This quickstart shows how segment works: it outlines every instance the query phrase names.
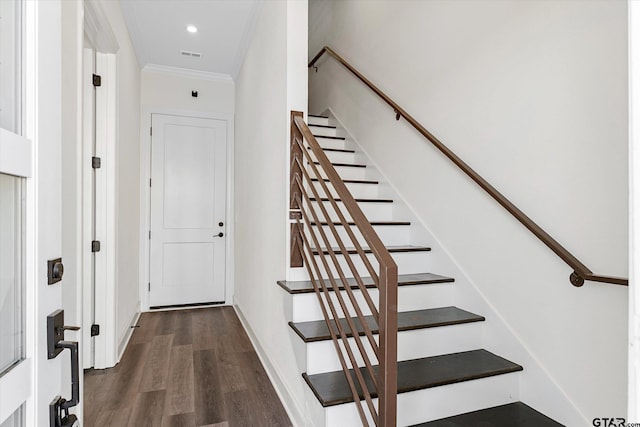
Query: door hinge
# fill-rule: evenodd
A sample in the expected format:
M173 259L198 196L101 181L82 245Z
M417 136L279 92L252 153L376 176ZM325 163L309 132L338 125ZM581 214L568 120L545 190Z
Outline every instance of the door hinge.
M148 290L150 293L150 289L151 285L149 281L148 286Z
M97 74L93 74L92 77L92 82L94 87L100 87L101 85L101 76Z
M91 246L92 253L93 252L99 252L101 248L100 241L95 240L97 241L92 241Z
M96 324L92 324L94 325L91 325L91 336L98 336L100 333L100 325Z
M92 157L92 168L95 169L101 168L101 158L99 157Z
M152 136L152 127L150 127L150 136Z
M152 179L150 178L149 182L150 180L150 188L152 185Z
M149 233L149 241L151 238L151 232L150 229L148 235Z

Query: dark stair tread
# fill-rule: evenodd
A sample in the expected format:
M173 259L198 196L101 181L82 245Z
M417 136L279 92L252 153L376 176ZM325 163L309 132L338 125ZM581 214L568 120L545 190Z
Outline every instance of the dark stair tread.
M328 125L312 124L308 124L308 127L318 127L325 128L336 129L336 126Z
M361 168L365 168L368 166L361 164L339 163L333 163L332 161L331 165L335 167L350 167ZM320 163L314 161L313 163L316 165L320 165Z
M316 139L321 138L330 139L343 140L347 139L345 137L333 136L317 135L313 135Z
M466 427L471 426L494 427L552 427L563 426L561 424L521 402L513 403L476 411L428 422L413 426L414 427Z
M411 222L407 221L371 221L369 225L376 226L407 226L411 225ZM331 222L335 226L344 226L344 224L340 222ZM327 222L320 222L320 225L324 226L328 226L330 224ZM355 226L355 222L348 222L347 224L351 226ZM316 222L311 222L311 226L316 226Z
M391 253L421 252L431 251L430 247L419 246L405 245L400 245L398 246L386 246L386 249ZM346 248L348 254L356 254L359 252L354 248ZM342 254L341 248L337 247L333 247L332 249L334 253L338 254ZM318 248L311 248L313 255L318 255L319 253ZM370 248L363 248L364 253L370 253L372 252ZM329 254L329 250L327 248L323 248L322 250L324 254Z
M398 393L402 393L499 375L523 370L523 367L483 349L475 350L398 362ZM353 398L343 370L312 375L302 374L305 380L324 407L353 402ZM366 368L360 368L368 389L373 398L377 395ZM379 368L374 365L374 373ZM360 399L364 398L360 392ZM355 378L352 369L351 374Z
M428 284L453 283L455 279L431 273L420 273L418 274L408 274L398 275L398 286L410 286ZM290 294L313 293L314 291L313 283L310 281L291 281L281 280L276 283ZM375 288L376 286L371 277L363 277L362 280L366 288ZM347 278L347 284L353 289L358 289L357 281L353 278ZM344 289L343 283L339 283L340 289Z
M344 184L345 183L360 184L371 184L375 185L379 184L379 181L373 180L367 180L347 179L343 179ZM312 178L311 180L315 182L318 182L318 178ZM330 182L330 180L328 179L323 179L324 182Z
M356 198L355 200L356 202L365 203L393 203L393 199L372 199L360 198ZM319 199L324 202L325 202L329 201L328 197ZM339 198L333 199L337 202L339 202L343 201ZM315 198L310 198L311 201L316 201L318 200L314 197Z
M318 115L308 114L309 117L321 118L328 119L330 118L327 116Z
M398 331L405 331L460 324L484 321L484 317L472 313L453 306L418 310L398 313ZM319 321L300 322L298 323L289 322L289 324L298 335L302 338L304 342L311 342L322 341L331 339L330 333L327 324L323 319ZM365 316L365 321L374 335L378 333L378 326L373 317L374 316ZM360 321L356 318L354 321L359 335L365 335ZM339 319L345 331L350 330L346 319ZM348 331L347 336L354 336Z
M355 150L348 149L344 149L330 148L321 147L322 150L324 151L337 152L348 153L352 154L355 153ZM307 149L311 150L311 147L307 146Z

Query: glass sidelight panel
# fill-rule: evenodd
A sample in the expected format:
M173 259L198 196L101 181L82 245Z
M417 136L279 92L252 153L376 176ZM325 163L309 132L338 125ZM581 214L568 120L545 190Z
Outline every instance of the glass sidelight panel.
M0 0L0 127L20 135L21 129L21 66L21 1Z
M25 323L24 302L24 250L23 246L24 236L24 178L0 174L0 344L0 376L7 371L16 363L24 358L25 345L24 328Z

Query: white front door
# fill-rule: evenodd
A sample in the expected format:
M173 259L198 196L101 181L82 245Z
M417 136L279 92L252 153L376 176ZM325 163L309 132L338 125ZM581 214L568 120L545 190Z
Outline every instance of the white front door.
M63 375L63 367L69 367L69 352L65 351L50 360L47 356L47 316L62 307L62 286L67 285L64 280L49 285L47 261L59 258L62 252L61 233L61 6L60 0L41 2L14 0L0 0L0 261L0 423L1 427L49 426L49 405L57 396L72 397L67 391L72 378ZM67 332L66 340L76 340L75 334Z
M227 122L223 120L152 114L151 164L151 239L149 299L151 308L218 303L225 303L226 172Z

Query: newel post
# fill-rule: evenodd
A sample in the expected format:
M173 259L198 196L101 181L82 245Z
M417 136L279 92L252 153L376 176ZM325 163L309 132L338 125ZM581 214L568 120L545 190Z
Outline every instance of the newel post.
M380 294L379 299L379 347L380 351L379 360L379 373L378 386L379 408L378 413L380 426L389 427L396 427L397 417L397 381L398 377L397 366L397 264L386 265L380 264L379 284Z
M297 111L291 111L290 124L290 191L289 220L295 220L291 223L290 242L290 267L303 267L302 244L302 225L296 221L302 219L301 208L302 201L301 190L298 182L302 180L302 176L301 165L303 161L303 155L301 145L303 138L301 133L294 122L295 117L303 117L303 112Z

